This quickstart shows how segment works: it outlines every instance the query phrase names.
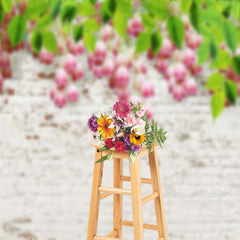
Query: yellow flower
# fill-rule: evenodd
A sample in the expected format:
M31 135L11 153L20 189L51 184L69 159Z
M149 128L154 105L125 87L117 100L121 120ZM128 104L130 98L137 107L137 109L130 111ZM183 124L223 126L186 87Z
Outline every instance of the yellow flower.
M115 130L115 126L114 128L109 128L109 127L113 121L113 119L107 117L110 117L107 115L105 115L101 117L97 120L98 126L99 124L98 130L101 135L103 139L108 138L112 138L114 134Z
M136 133L132 133L131 135L130 133L130 139L131 143L136 144L134 145L139 145L145 141L146 139L144 135L137 135Z

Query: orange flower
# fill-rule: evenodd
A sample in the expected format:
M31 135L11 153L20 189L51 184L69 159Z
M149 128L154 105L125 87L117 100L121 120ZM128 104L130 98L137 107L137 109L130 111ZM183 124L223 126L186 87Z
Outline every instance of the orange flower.
M108 118L109 116L107 115L105 115L101 117L97 120L98 126L99 124L98 130L101 135L101 136L103 139L108 138L112 138L114 134L115 130L115 126L114 128L109 128L109 127L113 121L113 119L112 118Z

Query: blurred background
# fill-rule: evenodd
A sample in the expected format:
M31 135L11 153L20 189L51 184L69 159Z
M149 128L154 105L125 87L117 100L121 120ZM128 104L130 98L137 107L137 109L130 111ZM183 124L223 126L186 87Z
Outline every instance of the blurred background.
M86 23L86 17L95 9L97 15L99 7L96 1L83 1L85 6L77 10L84 18L83 22L74 12L80 1L65 2L57 12L56 5L50 0L53 20L47 21L49 11L43 0L34 8L34 1L10 1L0 0L0 71L0 160L0 240L19 239L48 239L65 240L86 239L87 233L95 150L89 143L87 121L91 114L109 108L120 98L128 99L131 95L141 97L148 106L154 117L168 132L166 143L162 149L158 148L158 154L168 235L170 240L235 240L239 239L240 191L239 179L240 171L239 156L240 124L239 120L240 110L237 98L239 91L239 61L238 38L239 4L222 2L190 1L186 4L182 1L163 1L163 8L154 10L159 4L158 0L144 1L121 1L127 6L117 3L113 9L110 1L104 1L113 12L107 28L102 28L102 20L95 17ZM112 231L112 196L101 201L98 229L99 235L106 235ZM113 165L112 161L105 161L104 166L103 185L111 187ZM150 202L143 207L144 222L155 224L154 204ZM131 221L132 217L130 197L124 196L124 219ZM150 177L147 158L141 160L141 177ZM145 239L149 240L158 239L155 231L145 230ZM132 13L125 15L126 24L124 33L124 21L118 22L122 10L130 9ZM133 239L132 228L124 227L124 239ZM151 193L151 188L147 185L142 185L143 197ZM129 175L129 161L124 159L124 175ZM27 23L22 36L18 36L26 19ZM58 53L54 53L54 42L57 42ZM154 26L158 26L160 19L162 24L156 32ZM221 31L217 27L219 23L223 23ZM129 183L124 183L124 188L130 188ZM192 16L200 16L197 20ZM208 19L206 25L203 19ZM210 35L209 28L214 36ZM122 39L126 39L127 44Z

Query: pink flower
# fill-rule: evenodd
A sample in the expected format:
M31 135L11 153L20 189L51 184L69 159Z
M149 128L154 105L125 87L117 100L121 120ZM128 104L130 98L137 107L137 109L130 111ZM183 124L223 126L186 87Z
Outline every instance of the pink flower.
M116 111L116 115L120 117L120 118L124 118L127 117L128 113L130 113L131 107L129 103L124 101L119 101L118 103L117 101L113 107L113 110Z
M128 114L125 122L127 127L128 125L129 127L135 125L137 122L135 115L133 113L129 113L131 114Z
M150 106L146 105L144 109L146 111L147 111L148 122L149 120L150 122L153 118L153 114L151 109Z
M139 118L141 119L138 119L137 124L141 126L145 127L146 123L143 119Z
M140 110L136 112L137 116L139 117L143 117L145 113L145 111L141 110Z

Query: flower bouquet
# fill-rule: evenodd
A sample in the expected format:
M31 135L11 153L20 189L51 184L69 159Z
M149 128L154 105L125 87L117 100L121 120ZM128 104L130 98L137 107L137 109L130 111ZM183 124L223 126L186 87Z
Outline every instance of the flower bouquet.
M142 146L145 145L149 152L150 153L155 143L161 146L165 142L166 138L166 132L162 127L158 128L156 120L151 120L148 116L148 112L139 101L135 104L131 102L120 101L115 103L112 110L108 114L104 113L100 113L99 116L93 115L89 118L88 122L88 126L90 130L93 145L100 145L104 146L98 151L102 152L107 150L112 152L99 159L96 163L107 160L111 159L114 151L121 152L128 152L130 161L134 161L140 151Z

